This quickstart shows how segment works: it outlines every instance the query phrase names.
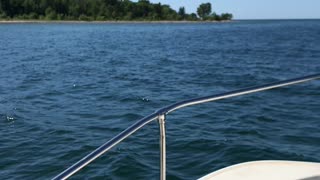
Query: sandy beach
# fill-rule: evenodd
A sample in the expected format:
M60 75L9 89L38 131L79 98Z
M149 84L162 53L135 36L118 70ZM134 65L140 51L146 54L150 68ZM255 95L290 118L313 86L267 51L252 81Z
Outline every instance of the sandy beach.
M218 23L231 22L229 21L63 21L57 21L39 20L0 20L0 24L13 24L32 23L92 23L111 24L123 24L132 23L141 24L146 23L165 24L171 23L175 24L192 23Z

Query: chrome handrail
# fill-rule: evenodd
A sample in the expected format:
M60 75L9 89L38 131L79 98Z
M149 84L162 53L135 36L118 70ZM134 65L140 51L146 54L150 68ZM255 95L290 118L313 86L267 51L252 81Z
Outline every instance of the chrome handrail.
M135 123L113 138L92 152L70 167L52 179L57 180L66 179L74 174L94 160L103 154L135 132L147 124L154 120L158 119L160 126L160 180L166 180L166 146L165 139L166 141L165 130L165 119L166 115L172 112L181 108L193 105L200 104L242 95L276 88L291 85L305 82L317 79L320 79L320 74L316 74L308 76L287 80L273 83L265 85L252 87L211 96L207 96L188 100L179 102L160 109L154 113L139 120Z

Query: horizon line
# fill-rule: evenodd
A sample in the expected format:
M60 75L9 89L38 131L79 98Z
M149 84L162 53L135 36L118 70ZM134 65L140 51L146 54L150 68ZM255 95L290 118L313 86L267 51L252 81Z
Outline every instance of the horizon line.
M235 18L232 20L320 20L320 18L241 18L239 19Z

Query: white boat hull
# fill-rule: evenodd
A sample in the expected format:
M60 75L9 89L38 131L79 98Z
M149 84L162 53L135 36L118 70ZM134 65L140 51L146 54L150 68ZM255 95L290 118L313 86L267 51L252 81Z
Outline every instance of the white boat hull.
M320 180L320 163L303 162L289 161L256 161L252 162L243 163L231 166L217 171L200 178L200 180Z

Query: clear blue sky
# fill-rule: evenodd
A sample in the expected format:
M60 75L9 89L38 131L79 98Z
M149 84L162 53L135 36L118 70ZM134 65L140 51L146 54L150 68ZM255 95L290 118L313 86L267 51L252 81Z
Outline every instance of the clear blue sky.
M161 2L163 4L169 4L173 8L177 10L179 7L184 6L189 14L191 12L196 12L196 9L200 3L211 2L214 11L218 13L227 12L233 13L235 19L285 19L316 18L320 18L320 0L149 0L155 3Z

